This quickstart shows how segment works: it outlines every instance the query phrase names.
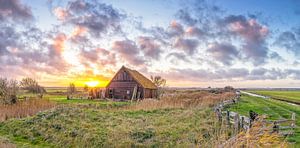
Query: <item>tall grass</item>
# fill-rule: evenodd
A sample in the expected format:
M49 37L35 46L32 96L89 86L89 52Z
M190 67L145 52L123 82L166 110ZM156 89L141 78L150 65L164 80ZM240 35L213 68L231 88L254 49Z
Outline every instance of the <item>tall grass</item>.
M233 138L232 138L222 145L222 147L228 148L233 147L281 147L281 148L289 146L287 142L277 133L272 133L272 125L267 125L266 122L263 122L263 117L260 117L253 125L249 130L245 132L241 132Z
M16 148L16 146L8 141L7 139L4 139L0 137L0 148Z
M225 92L218 94L211 93L206 91L171 91L173 92L168 92L162 96L160 100L152 99L145 99L131 106L127 107L127 109L134 110L151 110L156 109L175 108L183 108L204 107L211 107L220 102L226 100L234 98L235 94L232 92Z
M55 103L48 101L50 100L40 99L30 99L28 100L23 100L19 101L15 104L11 105L0 105L0 121L2 121L6 120L10 118L20 118L30 116L36 114L37 112L52 108L53 107L55 106Z

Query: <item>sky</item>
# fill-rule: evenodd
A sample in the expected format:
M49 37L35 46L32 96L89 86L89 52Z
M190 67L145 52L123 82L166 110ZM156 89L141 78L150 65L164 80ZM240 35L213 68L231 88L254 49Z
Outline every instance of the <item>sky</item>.
M300 87L300 1L294 0L242 0L130 0L0 0L0 77L20 80L25 77L30 77L35 79L42 85L47 87L66 86L71 82L78 86L89 85L105 86L122 65L137 70L148 77L159 75L167 80L167 86L174 87L223 87L229 85L236 87L259 88Z

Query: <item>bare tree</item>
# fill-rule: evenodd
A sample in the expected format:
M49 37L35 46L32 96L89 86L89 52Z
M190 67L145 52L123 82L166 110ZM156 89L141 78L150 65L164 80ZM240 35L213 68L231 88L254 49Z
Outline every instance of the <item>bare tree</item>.
M24 78L20 81L20 85L23 89L28 91L28 92L37 94L37 93L41 94L42 97L42 94L46 92L46 91L43 87L39 85L37 81L31 78Z
M160 76L151 76L151 79L154 84L158 87L157 96L157 98L160 98L163 94L165 90L166 82L167 81Z
M76 88L74 83L70 83L68 89L67 88L68 93L67 98L68 99L72 98L72 96L75 92L76 94Z
M18 82L15 80L9 80L5 78L0 78L0 103L3 104L13 104L17 102L17 94L19 89Z

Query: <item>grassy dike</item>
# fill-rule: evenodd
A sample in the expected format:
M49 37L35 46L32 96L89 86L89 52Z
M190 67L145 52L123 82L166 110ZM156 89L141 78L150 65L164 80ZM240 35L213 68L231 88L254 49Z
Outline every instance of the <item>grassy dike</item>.
M294 136L287 137L288 142L295 142L296 146L300 146L300 129L299 131L300 123L300 107L298 106L291 105L285 102L269 99L265 99L251 96L247 95L242 95L241 99L237 104L231 105L228 109L231 111L237 112L243 115L245 115L249 116L249 111L252 110L256 112L261 115L267 115L267 119L272 120L285 119L289 119L291 118L291 114L292 112L296 113L296 124L298 127L296 131Z
M216 141L217 125L215 118L211 109L206 107L205 108L173 109L162 109L147 111L140 110L134 111L115 108L106 109L85 107L63 106L65 107L58 107L49 111L41 112L34 116L21 119L13 119L0 123L0 135L9 139L19 147L89 147L138 146L182 146L184 147L202 145L211 145Z
M299 103L300 105L300 91L298 90L282 91L284 90L254 90L250 91L250 92L266 96L270 96L271 98L284 100L289 101L295 103Z

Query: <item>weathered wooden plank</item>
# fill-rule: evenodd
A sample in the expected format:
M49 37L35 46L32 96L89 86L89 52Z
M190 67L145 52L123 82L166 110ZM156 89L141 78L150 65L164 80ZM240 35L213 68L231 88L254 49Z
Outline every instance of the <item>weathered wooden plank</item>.
M230 112L230 116L234 117L234 115L235 117L237 113L234 112Z
M293 135L294 133L294 131L292 130L288 130L290 131L282 131L278 133L281 135Z
M285 119L281 120L277 120L272 122L283 123L287 123L294 122L294 120L288 119Z
M293 129L293 127L291 126L279 126L279 129Z

